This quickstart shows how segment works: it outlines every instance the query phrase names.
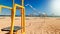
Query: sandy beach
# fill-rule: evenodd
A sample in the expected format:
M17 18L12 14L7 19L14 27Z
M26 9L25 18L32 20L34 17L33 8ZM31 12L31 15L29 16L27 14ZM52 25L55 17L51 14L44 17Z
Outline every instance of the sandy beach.
M58 17L47 17L43 18L39 17L26 17L26 34L60 34L60 18ZM11 18L9 17L0 17L0 34L5 34L6 32L5 31L1 31L1 29L7 27L11 25ZM20 26L21 20L21 18L20 17L16 17L15 22L15 26ZM20 30L19 29L18 34L20 34Z

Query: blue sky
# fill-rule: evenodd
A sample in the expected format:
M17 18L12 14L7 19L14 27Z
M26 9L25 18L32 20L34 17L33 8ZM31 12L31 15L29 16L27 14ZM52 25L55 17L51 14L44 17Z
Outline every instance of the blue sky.
M42 13L46 13L47 15L51 15L52 13L50 9L51 9L50 6L51 0L25 0L24 3L26 11L25 10L26 14L27 15L32 14L34 12L37 14L39 14L39 12ZM8 6L12 7L12 0L0 0L0 4L7 6ZM0 15L10 15L11 13L11 11L7 9L4 8L2 11L2 13ZM21 0L15 0L15 4L16 3L21 5ZM16 15L20 15L20 11L18 9ZM30 6L26 6L28 3ZM31 6L33 7L31 9L30 5ZM34 9L35 9L35 10L34 11Z

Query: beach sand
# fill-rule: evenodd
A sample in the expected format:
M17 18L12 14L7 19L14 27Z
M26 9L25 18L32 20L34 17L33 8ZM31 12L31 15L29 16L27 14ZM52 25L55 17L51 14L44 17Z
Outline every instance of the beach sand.
M58 17L47 17L43 18L39 17L26 17L26 34L60 34L60 18ZM6 32L5 31L1 31L1 29L7 27L11 25L11 18L9 17L0 17L0 34L5 34ZM15 21L14 25L15 23L15 26L21 26L21 18L20 17L16 17ZM19 29L18 34L20 34L21 29L20 31Z

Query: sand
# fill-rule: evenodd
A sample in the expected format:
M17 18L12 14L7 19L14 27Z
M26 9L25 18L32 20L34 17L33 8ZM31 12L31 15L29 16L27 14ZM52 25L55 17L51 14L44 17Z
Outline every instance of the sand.
M43 18L39 17L26 17L26 34L60 34L60 18L58 17L47 17ZM10 17L0 17L0 34L5 34L6 32L5 31L1 31L1 29L7 27L11 25L11 21ZM16 17L15 22L15 26L20 26L21 20L21 18L20 17ZM20 30L19 29L18 34L20 34Z

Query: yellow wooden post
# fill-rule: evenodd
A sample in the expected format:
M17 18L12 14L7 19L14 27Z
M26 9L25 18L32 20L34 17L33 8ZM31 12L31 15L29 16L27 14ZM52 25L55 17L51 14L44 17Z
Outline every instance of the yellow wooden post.
M22 14L21 19L21 25L23 28L21 31L22 34L25 34L25 9L26 8L21 8L21 16ZM24 0L22 0L22 6L24 7Z
M24 6L24 0L22 0L22 6Z
M21 31L22 34L25 34L25 11L23 7L21 10L21 27L23 27Z
M13 6L11 14L11 23L10 34L13 34L14 27L15 19L16 7L15 3L14 5L14 0L12 0L13 4Z
M1 5L0 8L0 14L2 10L2 9Z
M0 14L2 10L2 8L6 8L11 10L13 8L6 6L0 5Z
M11 13L11 27L10 34L13 34L14 27L15 19L16 7L16 5L14 5L14 6Z
M16 8L15 4L14 6L11 13L11 27L10 34L13 34L14 27L15 19Z
M0 6L0 10L3 8L1 7L11 9L12 10L11 15L11 27L10 34L13 34L14 27L15 19L16 8L16 4L15 6L14 4L13 9L10 7L4 6Z

